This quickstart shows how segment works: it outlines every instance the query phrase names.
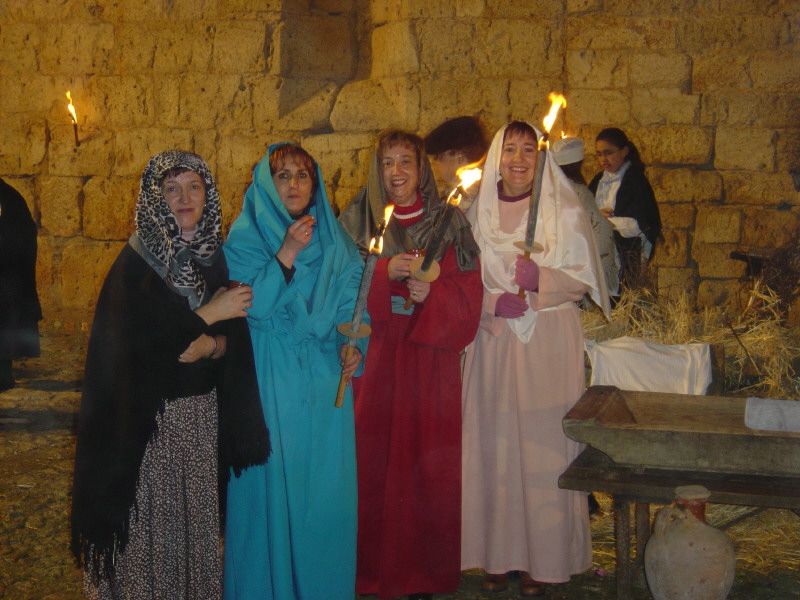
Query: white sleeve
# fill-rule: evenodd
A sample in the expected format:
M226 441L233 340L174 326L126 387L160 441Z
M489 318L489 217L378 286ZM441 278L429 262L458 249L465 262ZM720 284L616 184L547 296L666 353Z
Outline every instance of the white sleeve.
M637 220L632 217L610 217L609 220L617 232L624 238L631 238L636 237L641 234L641 231Z

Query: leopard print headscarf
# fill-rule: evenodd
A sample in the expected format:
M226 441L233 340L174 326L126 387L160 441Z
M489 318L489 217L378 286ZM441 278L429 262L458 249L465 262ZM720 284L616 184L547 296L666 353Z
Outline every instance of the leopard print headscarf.
M170 149L151 158L142 176L135 217L135 238L133 246L162 277L179 293L188 298L192 310L203 304L206 291L206 282L197 268L197 264L207 266L212 262L222 243L219 195L209 168L202 158L193 153ZM190 170L200 175L204 182L206 190L205 206L193 240L188 241L181 239L181 228L163 196L161 185L166 173L175 168Z

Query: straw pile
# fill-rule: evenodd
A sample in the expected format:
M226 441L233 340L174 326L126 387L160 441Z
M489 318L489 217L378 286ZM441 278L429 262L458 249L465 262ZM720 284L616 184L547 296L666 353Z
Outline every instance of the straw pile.
M785 301L769 288L758 282L742 299L740 308L719 307L694 309L685 293L673 299L659 297L648 289L626 290L613 310L611 321L607 322L599 310L594 307L583 312L583 324L586 337L598 341L624 336L634 336L665 344L678 344L698 342L710 344L724 355L724 377L723 394L758 396L789 399L800 399L800 382L795 363L800 352L800 328L788 326L785 321Z

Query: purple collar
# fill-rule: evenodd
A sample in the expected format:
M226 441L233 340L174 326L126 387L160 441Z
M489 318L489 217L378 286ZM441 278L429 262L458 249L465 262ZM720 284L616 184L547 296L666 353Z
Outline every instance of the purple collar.
M527 198L531 195L531 191L529 190L518 195L514 196L507 195L503 193L502 188L502 179L497 184L497 188L498 198L500 201L514 203Z

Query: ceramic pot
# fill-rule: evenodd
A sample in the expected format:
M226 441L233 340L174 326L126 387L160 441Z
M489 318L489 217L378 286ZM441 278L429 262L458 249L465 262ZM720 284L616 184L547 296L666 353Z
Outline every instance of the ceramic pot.
M653 531L645 550L645 570L648 584L655 600L725 600L733 583L735 571L735 554L733 544L723 532L706 524L703 517L705 501L710 493L701 485L675 489L678 496L675 504L661 509L656 516Z

